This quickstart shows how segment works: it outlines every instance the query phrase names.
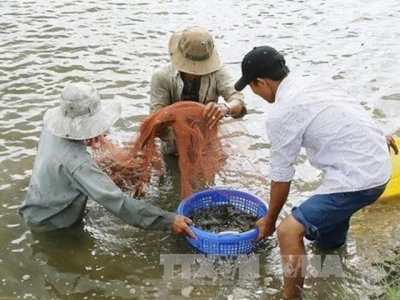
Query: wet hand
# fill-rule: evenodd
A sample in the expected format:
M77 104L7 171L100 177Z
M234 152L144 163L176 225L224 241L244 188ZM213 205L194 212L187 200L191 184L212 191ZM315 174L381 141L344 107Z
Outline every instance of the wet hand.
M181 235L186 235L192 238L197 240L197 237L189 227L190 226L187 226L192 224L192 220L181 215L176 215L173 224L172 229L173 233Z
M209 102L205 107L203 114L203 116L206 120L207 121L207 125L211 130L218 122L218 121L222 119L225 115L229 113L229 109L227 106L214 103L215 102Z
M389 151L391 147L397 156L399 152L398 147L396 144L396 143L395 139L391 136L387 135L386 138L387 144L389 148Z
M275 223L268 222L266 218L261 218L255 224L259 231L258 237L255 240L255 242L261 241L263 239L272 235L275 231L276 230Z

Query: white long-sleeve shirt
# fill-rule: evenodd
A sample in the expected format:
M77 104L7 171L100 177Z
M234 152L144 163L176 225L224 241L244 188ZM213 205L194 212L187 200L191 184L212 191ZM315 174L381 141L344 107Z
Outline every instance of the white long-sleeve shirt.
M280 84L277 89L275 101L268 115L266 123L268 136L271 143L270 164L271 164L270 175L271 179L277 182L288 182L293 179L295 172L294 165L303 146L306 150L306 154L312 166L323 171L324 180L316 192L318 194L357 191L374 187L386 183L390 177L391 169L388 149L385 136L365 110L358 102L341 89L332 81L328 81L318 77L301 77L290 73Z

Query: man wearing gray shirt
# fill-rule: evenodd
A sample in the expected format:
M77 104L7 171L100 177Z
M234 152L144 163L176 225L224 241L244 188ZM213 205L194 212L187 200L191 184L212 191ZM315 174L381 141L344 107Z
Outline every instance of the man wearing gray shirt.
M59 107L48 110L44 116L44 124L40 139L30 182L25 201L19 210L21 216L33 230L42 231L54 230L69 227L82 220L87 200L90 198L103 206L110 212L126 223L139 228L153 230L171 230L177 234L185 234L194 237L193 233L188 226L191 222L189 218L164 211L148 203L136 200L123 193L105 173L95 163L86 148L100 136L104 134L118 119L121 113L120 103L114 102L105 105L100 99L99 93L92 86L83 84L69 84L63 89Z

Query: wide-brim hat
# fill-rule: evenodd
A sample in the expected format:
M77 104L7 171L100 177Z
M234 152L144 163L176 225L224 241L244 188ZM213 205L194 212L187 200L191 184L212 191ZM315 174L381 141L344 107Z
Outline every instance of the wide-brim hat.
M105 102L100 100L100 96L96 89L87 84L69 84L63 90L61 95L60 106L55 108L50 109L45 113L43 121L45 128L55 135L64 138L76 140L83 140L93 138L105 132L119 119L122 110L120 102L112 101Z
M200 27L194 26L193 27L189 27L182 31L173 34L170 39L169 44L169 50L171 61L173 64L179 71L195 75L205 75L219 70L222 66L222 64L214 44L212 36L204 29Z

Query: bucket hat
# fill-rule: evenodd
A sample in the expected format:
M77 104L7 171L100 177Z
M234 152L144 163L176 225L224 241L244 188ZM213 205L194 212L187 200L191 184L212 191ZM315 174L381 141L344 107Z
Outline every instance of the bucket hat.
M46 111L43 121L44 127L57 136L69 139L78 140L83 140L95 137L105 132L117 121L121 114L121 106L119 102L102 103L98 91L90 85L86 84L77 84L75 83L66 85L61 93L60 106Z
M180 71L195 75L205 75L219 70L222 66L217 50L215 48L212 36L204 29L194 25L172 35L169 42L169 51L171 60L174 66Z

